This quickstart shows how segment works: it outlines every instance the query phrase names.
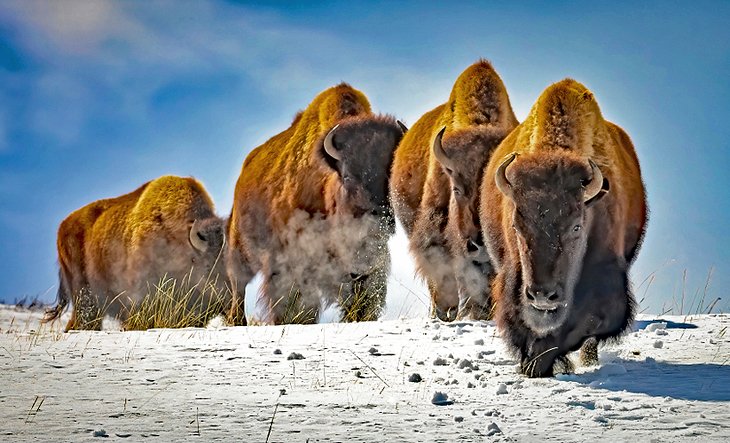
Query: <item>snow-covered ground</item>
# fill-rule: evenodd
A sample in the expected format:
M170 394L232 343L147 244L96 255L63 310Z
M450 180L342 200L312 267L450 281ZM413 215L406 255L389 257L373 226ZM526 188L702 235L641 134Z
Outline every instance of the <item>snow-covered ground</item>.
M515 360L508 354L493 324L482 322L442 323L425 318L352 324L297 325L120 332L116 331L59 333L59 325L39 327L40 314L3 306L0 311L0 441L96 441L95 434L112 440L289 442L352 441L563 441L728 441L730 434L730 315L662 317L663 324L645 315L621 343L602 348L599 368L578 368L576 374L547 379L527 379L515 373Z

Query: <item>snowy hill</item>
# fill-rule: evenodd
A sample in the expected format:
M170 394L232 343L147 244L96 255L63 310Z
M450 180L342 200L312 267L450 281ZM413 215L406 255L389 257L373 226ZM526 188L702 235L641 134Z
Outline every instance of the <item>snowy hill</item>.
M601 365L548 379L527 379L515 373L516 361L508 354L493 324L484 322L442 323L425 318L365 323L245 327L121 332L117 331L58 333L59 324L39 328L40 313L4 307L0 311L0 441L96 441L95 435L121 441L257 441L261 442L378 441L534 441L538 438L557 441L727 441L730 437L730 317L726 315L651 318L644 316L621 342L601 349Z

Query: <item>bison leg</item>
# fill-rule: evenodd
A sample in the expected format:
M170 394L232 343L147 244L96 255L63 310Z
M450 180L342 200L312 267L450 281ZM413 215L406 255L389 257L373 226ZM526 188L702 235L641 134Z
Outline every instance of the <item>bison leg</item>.
M247 321L245 315L245 293L246 285L253 279L255 272L248 266L242 253L236 247L230 246L226 253L226 269L231 287L231 305L227 317L228 324L235 326L247 326Z
M303 295L300 288L292 279L284 277L285 272L278 271L266 273L262 287L262 297L267 304L269 322L277 325L294 323L301 324L308 324L315 323L319 314L319 300L318 297L316 306L312 303L305 303L302 299ZM312 293L307 295L312 298Z
M92 294L89 288L85 287L80 290L74 298L74 304L72 317L66 327L66 331L71 330L101 330L103 316L96 296Z
M231 290L232 300L230 308L227 314L227 321L229 325L236 326L247 326L247 322L245 314L245 284L240 287L235 282Z
M593 366L598 365L598 340L594 337L589 337L583 344L580 350L580 359L581 365L586 366Z
M457 316L459 303L458 298L458 290L456 280L453 276L447 276L439 281L432 279L427 279L427 284L431 296L432 306L431 315L436 317L443 321L450 322L455 320Z
M461 271L457 272L457 277L459 301L458 315L458 319L488 320L492 318L494 313L490 293L490 282L494 277L491 267L488 263L483 263L479 265L468 263Z
M565 361L564 357L566 353L561 349L553 338L549 336L543 339L536 339L530 346L527 352L523 351L520 366L521 373L529 377L551 377L554 373L553 368L557 359Z

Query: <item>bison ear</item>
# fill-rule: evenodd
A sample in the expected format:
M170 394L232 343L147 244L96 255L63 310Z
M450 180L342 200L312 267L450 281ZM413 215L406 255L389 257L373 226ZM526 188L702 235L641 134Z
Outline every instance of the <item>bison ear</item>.
M610 188L610 184L607 178L603 177L602 187L599 191L594 197L589 200L585 202L586 207L589 207L604 197L608 193Z

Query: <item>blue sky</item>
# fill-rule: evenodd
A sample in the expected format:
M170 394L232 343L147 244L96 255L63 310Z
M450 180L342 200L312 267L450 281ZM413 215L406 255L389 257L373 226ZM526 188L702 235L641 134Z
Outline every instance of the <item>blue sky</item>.
M40 295L50 302L55 296L57 272L55 238L57 226L67 214L91 201L129 192L143 182L164 174L193 175L205 183L222 216L230 212L233 188L246 153L290 124L292 116L320 91L342 80L365 92L376 110L393 114L410 124L446 99L457 75L481 56L491 60L506 84L518 119L523 118L544 87L567 76L581 81L594 92L606 118L624 127L636 145L648 191L651 215L647 238L632 273L637 287L650 273L656 276L641 307L653 313L680 303L683 271L687 269L685 312L713 266L714 270L704 303L722 296L716 310L730 309L730 173L730 81L730 2L618 2L590 6L572 2L509 4L505 2L325 2L293 6L272 2L61 2L1 0L0 5L0 244L0 263L5 274L0 283L0 300ZM391 288L392 307L407 287L421 291L403 260L395 260L398 283ZM402 240L395 241L397 257L405 256ZM644 297L644 287L637 289L637 298Z

